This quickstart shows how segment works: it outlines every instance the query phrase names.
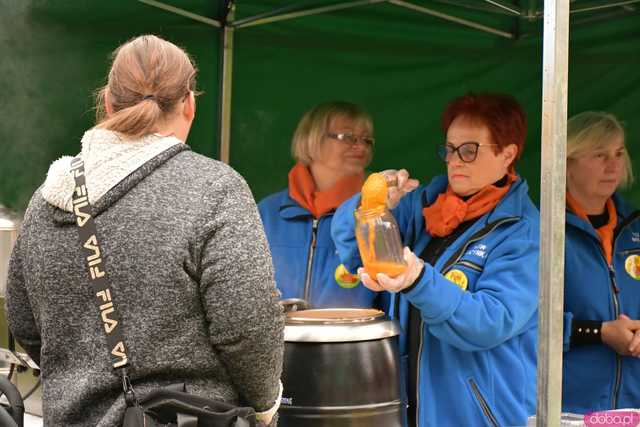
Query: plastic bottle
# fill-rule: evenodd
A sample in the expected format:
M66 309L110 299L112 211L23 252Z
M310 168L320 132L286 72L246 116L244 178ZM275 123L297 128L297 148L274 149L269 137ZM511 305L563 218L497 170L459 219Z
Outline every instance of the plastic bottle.
M362 207L358 208L355 213L356 221L356 228L355 233L360 253L366 272L375 280L378 273L383 273L389 276L394 277L404 272L407 266L403 256L403 248L397 223L388 209L384 205L366 209Z

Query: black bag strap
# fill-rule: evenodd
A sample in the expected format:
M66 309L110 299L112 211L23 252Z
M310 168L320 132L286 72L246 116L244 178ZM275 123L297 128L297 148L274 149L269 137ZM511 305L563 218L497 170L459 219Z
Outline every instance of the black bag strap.
M109 282L104 260L104 252L101 247L98 237L96 225L91 212L91 206L89 201L84 170L84 162L79 156L71 160L71 172L75 181L75 187L72 197L73 212L75 216L79 234L79 241L89 275L91 287L94 295L94 299L105 334L109 353L113 369L119 372L122 377L123 388L128 405L135 396L126 369L129 364L129 360L122 331L122 322L115 303L115 293Z

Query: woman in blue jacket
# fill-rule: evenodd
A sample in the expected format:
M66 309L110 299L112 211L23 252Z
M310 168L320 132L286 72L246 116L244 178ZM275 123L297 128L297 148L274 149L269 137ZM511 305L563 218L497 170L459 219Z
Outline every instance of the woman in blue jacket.
M563 411L582 413L620 408L640 408L640 298L640 212L633 210L616 192L619 187L630 184L633 178L630 159L625 146L624 129L613 115L600 112L585 112L570 118L567 128L567 191L565 275L565 348L563 368Z
M303 299L314 308L339 307L371 307L376 305L377 294L362 286L357 276L349 272L339 260L330 233L331 223L335 209L345 200L359 191L364 181L364 169L371 160L374 141L372 118L358 106L347 102L328 102L316 106L304 115L298 125L292 140L292 154L297 163L288 174L289 188L264 198L258 205L272 254L275 270L276 282L283 299Z
M453 100L447 107L441 120L447 141L437 148L447 167L447 175L434 178L428 185L415 189L417 181L409 179L406 170L383 172L399 183L389 191L388 203L398 223L405 246L406 272L394 278L381 274L371 278L360 268L361 279L366 286L376 291L389 290L394 298L392 315L399 318L405 332L400 343L407 381L409 426L499 426L526 425L528 416L535 412L539 229L539 214L529 197L526 182L515 174L514 165L524 147L526 128L524 112L512 97L495 94L470 94ZM334 217L333 234L340 257L348 268L356 269L361 263L354 235L353 211L359 205L359 195L344 203Z

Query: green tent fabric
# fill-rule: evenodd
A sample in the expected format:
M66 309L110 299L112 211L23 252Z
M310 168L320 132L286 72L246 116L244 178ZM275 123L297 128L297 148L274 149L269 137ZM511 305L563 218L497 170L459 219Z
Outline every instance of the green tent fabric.
M530 125L527 146L518 170L529 182L534 200L539 194L542 57L541 21L514 20L511 16L455 7L440 1L413 2L521 34L521 38L510 40L388 4L370 5L236 30L234 42L231 136L231 165L247 178L257 200L285 186L288 169L293 165L289 148L291 136L301 115L318 102L336 99L354 101L369 111L374 119L377 142L371 170L404 167L423 181L445 170L435 155L435 144L443 139L438 117L449 100L470 91L498 91L513 94L525 107ZM104 83L111 50L136 34L155 33L185 47L199 64L199 88L205 92L198 100L197 118L188 142L196 151L215 158L218 154L219 29L139 2L86 0L79 2L57 2L0 0L0 50L2 54L0 88L0 171L0 203L23 211L33 190L41 184L49 163L61 155L76 154L82 132L93 124L91 92ZM580 14L572 19L569 79L569 115L586 110L611 111L626 123L628 147L633 159L640 134L640 122L636 119L640 98L640 13L632 12L605 20L593 14ZM241 19L294 2L237 0L235 19ZM206 1L164 1L206 17L219 17L219 3ZM633 187L625 192L636 205L640 205L640 190ZM309 7L336 2L307 2ZM640 155L634 158L636 168L640 163Z

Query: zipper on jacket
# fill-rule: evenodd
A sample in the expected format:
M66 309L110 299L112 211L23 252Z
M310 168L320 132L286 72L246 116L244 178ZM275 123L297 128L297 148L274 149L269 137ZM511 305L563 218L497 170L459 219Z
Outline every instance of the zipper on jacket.
M614 319L619 318L620 310L618 296L620 291L617 285L614 267L609 264L606 258L606 255L601 245L599 245L601 254L609 272L611 289L612 289L612 296L614 312ZM616 351L615 356L615 377L613 391L611 398L612 409L616 409L621 380L621 366L622 360L620 355ZM612 244L612 249L615 248L615 243L616 239L623 227L621 227L615 235Z
M480 405L485 416L490 423L495 427L499 427L499 424L481 393L477 385L473 379L469 379L468 381L471 387L476 399Z
M419 347L417 359L417 371L416 392L416 396L415 415L416 425L419 426L420 424L419 412L420 404L420 381L419 383L420 375L421 357L423 346L424 341L423 337L424 331L424 323L422 319L420 321Z
M618 293L619 295L620 290L617 284L615 276L615 271L614 271L612 266L611 265L607 265L609 272L611 285L614 292L613 296L614 308L614 312L617 318L620 312L618 299L617 298Z
M615 379L612 398L612 408L615 409L617 408L619 390L621 385L621 379L622 359L620 355L616 352L616 369ZM613 290L614 316L616 320L619 316L620 312L618 297L619 289L616 282L615 272L610 264L608 267Z
M309 295L310 297L310 288L312 272L312 266L317 240L318 219L313 219L312 226L312 232L311 241L308 252L306 273L305 277L304 294L304 300L310 304Z
M622 369L622 358L616 351L616 370L615 379L612 397L612 408L617 410L618 404L618 397L621 385ZM607 263L609 271L613 291L614 314L616 319L619 317L620 311L618 296L620 290L616 282L615 271L612 266ZM612 245L614 250L617 238L627 226L628 226L640 217L640 211L635 211L627 217L619 227L615 230ZM622 251L625 252L633 252L631 251Z
M614 320L619 317L620 311L618 296L620 290L616 283L615 271L606 258L606 255L601 245L599 245L601 254L609 272L614 312ZM617 409L617 404L619 391L621 384L621 378L622 360L620 355L616 351L615 358L615 377L613 391L611 398L612 409ZM621 225L614 233L612 244L612 252L615 247L616 240L623 230L637 218L638 218L638 214L636 212L624 221Z
M483 267L475 263L468 261L462 260L455 264L467 267L473 270L478 272L482 272L483 271Z
M466 251L469 245L484 238L499 226L506 223L518 221L522 217L508 217L494 222L488 225L472 236L462 247L458 252L453 255L441 270L442 275L451 265L458 263ZM416 398L416 420L419 420L420 396L420 380L420 376L421 358L423 347L424 322L421 320L420 325L419 348L417 361ZM496 422L494 426L499 427ZM475 268L469 265L467 266L471 268ZM454 258L456 259L452 262L451 262Z

